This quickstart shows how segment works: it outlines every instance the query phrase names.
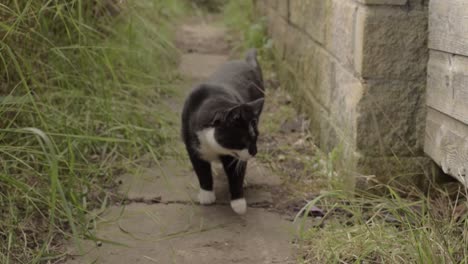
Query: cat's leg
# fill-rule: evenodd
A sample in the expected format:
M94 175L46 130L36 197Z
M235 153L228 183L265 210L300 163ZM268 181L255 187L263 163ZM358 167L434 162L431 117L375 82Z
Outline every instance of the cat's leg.
M243 214L247 211L247 206L246 201L244 197L243 186L245 174L246 172L247 162L241 161L230 156L222 156L221 159L224 169L228 178L229 185L231 196L231 206L234 211L238 214Z
M213 188L213 180L211 167L210 163L199 158L195 155L190 155L190 159L194 169L199 181L200 189L198 197L200 204L204 205L213 204L216 199L215 194Z

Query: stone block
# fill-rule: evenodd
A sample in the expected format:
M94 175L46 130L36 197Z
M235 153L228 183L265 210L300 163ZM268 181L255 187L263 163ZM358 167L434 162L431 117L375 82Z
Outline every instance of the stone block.
M292 33L289 33L290 29L291 30L286 20L281 17L277 16L272 22L271 20L270 35L271 35L273 40L274 46L278 54L283 58L285 55L287 44L291 41L286 37Z
M289 2L290 22L308 34L315 41L319 43L324 43L325 39L325 31L327 22L326 17L327 9L328 11L329 1L319 0L311 0L303 1L293 0Z
M325 136L329 133L324 134L322 131L328 128L327 122L329 121L331 98L332 95L335 72L335 64L332 57L319 46L314 44L308 48L301 58L300 63L296 69L297 79L298 79L297 88L308 100L311 105L309 113L313 118L312 126L315 128L316 134L321 145L323 140L330 140L331 138Z
M268 1L266 0L254 0L254 4L256 13L260 14L262 16L267 16L268 12L268 6L266 2Z
M278 15L282 17L284 19L288 20L289 18L289 4L290 0L280 0L277 5L277 9Z
M327 124L324 121L328 119L329 113L316 99L313 95L311 91L301 92L302 91L296 92L294 96L295 100L298 104L300 111L307 114L307 118L310 122L309 130L313 136L314 141L317 145L321 144L323 140L322 138L323 134L322 133L323 129L325 129Z
M369 6L364 7L360 7L357 13L356 26L354 63L357 72L364 78L377 78L398 79L415 80L425 76L428 56L427 41L427 13L423 10L415 10L409 11L402 9L396 9L380 8Z
M357 108L363 94L363 88L361 81L340 64L333 63L330 70L331 74L328 94L329 94L328 111L328 116L321 116L320 125L321 129L320 134L320 148L326 152L339 148L346 153L350 155L354 152L356 143L356 127L356 121L359 114ZM351 155L347 158L351 159Z
M263 1L268 8L272 8L272 9L276 10L278 5L278 1L282 1L280 0L263 0Z
M311 94L320 105L326 109L330 109L330 103L333 89L334 67L335 69L333 58L321 47L311 43L308 47L302 50L302 56L300 57L295 71L297 76L299 89L304 90L304 92L310 92Z
M355 146L356 136L356 122L358 114L357 107L363 95L363 87L360 80L353 75L345 67L335 63L333 72L330 99L330 112L328 120L325 121L332 127L336 134L337 142L323 142L330 149L339 143L351 146Z
M285 40L286 51L284 60L279 63L280 69L281 83L288 89L295 99L296 104L302 111L306 112L311 123L311 130L317 143L319 142L322 121L327 119L333 72L333 59L318 45L302 32L293 26L289 26Z
M277 14L275 10L269 6L267 6L266 10L267 24L268 28L268 32L270 36L273 36L273 32L275 29L275 23L277 22L278 18Z
M325 48L329 51L344 65L349 69L353 69L354 59L354 45L356 17L359 5L353 1L333 0L325 1L330 3L328 7L326 19Z
M422 154L424 134L425 114L425 84L424 79L417 81L390 81L386 80L378 81L369 81L364 84L365 90L362 99L358 104L357 150L364 155L373 157L398 155L396 156L417 156Z
M310 37L293 25L287 23L287 30L286 28L287 35L283 36L282 41L284 42L286 51L284 55L288 59L289 63L292 63L294 67L298 67L301 61L304 61L303 57L308 51L311 47L316 45L314 41L312 41Z
M309 129L314 136L314 140L318 145L320 142L321 122L325 119L324 117L328 116L328 112L318 103L311 90L305 89L304 85L296 73L296 63L292 60L282 60L278 65L278 73L279 79L283 87L288 90L289 94L294 98L295 107L299 108L299 111L306 114L309 121L310 119L310 125Z

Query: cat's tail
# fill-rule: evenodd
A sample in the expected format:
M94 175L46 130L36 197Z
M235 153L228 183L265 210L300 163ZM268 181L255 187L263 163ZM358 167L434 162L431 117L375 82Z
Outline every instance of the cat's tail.
M248 63L257 68L259 68L259 64L257 60L257 52L255 48L252 48L247 51L245 59L246 59L247 63Z

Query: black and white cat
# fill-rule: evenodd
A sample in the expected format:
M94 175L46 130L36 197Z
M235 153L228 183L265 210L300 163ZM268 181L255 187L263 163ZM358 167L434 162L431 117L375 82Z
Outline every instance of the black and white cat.
M222 164L228 179L231 196L231 207L237 214L245 214L247 207L243 192L243 184L246 171L247 161L258 153L256 143L258 135L257 125L264 104L264 89L261 69L256 58L256 51L253 49L248 51L245 60L230 61L224 64L208 79L194 88L186 99L182 115L182 135L186 148L200 185L200 191L198 197L200 204L213 204L216 199L213 188L213 181L211 167L211 162L219 160Z

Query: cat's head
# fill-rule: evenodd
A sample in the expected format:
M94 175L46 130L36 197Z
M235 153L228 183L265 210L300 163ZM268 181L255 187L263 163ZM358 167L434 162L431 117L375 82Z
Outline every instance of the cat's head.
M231 155L241 160L246 161L257 154L257 145L256 145L258 134L258 121L263 107L264 99L263 98L244 104L240 104L223 111L215 113L212 123L212 125L215 129L214 133L214 137L217 143Z

